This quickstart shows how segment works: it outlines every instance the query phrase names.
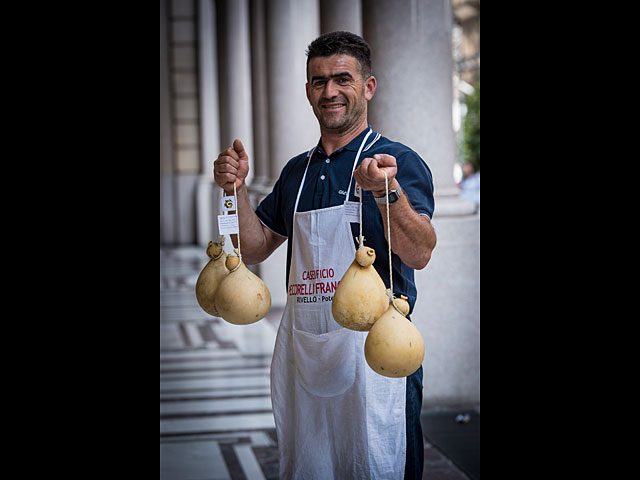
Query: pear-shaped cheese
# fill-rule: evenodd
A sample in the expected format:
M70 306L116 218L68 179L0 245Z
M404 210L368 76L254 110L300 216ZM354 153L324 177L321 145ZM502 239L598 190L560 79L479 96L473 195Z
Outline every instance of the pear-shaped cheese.
M215 304L220 316L227 322L238 325L245 325L257 322L266 316L271 306L271 295L265 283L245 266L238 256L228 255L226 261L226 267L230 272L220 283L215 295Z
M227 276L229 272L225 265L225 261L227 256L223 249L223 244L210 241L207 248L206 252L211 260L206 264L200 273L196 283L196 296L198 303L203 310L207 313L214 316L220 316L215 306L214 297L219 284L223 278Z
M412 322L405 318L409 311L409 306L404 295L399 299L394 299L395 304L403 313L399 313L391 303L386 312L378 319L370 330L365 341L365 357L368 364L373 370L383 376L396 378L411 375L420 367L424 358L425 349L422 337L418 330Z
M387 309L389 302L384 283L373 266L375 259L375 249L362 245L358 249L354 260L343 276L335 292L332 302L332 311L333 317L337 323L346 328L357 331L368 331L376 321Z

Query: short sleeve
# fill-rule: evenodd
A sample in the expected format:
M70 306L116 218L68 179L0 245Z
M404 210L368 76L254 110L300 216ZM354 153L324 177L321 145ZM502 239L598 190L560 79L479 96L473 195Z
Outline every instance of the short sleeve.
M398 168L396 178L416 212L427 215L431 219L433 215L434 209L433 181L431 172L429 168L422 158L415 151L409 150L398 155L396 159Z

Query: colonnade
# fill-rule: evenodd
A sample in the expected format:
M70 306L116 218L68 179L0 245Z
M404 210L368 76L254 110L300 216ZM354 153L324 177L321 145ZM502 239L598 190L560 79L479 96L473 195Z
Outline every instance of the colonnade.
M247 183L257 199L270 189L285 163L292 157L312 147L319 139L319 127L305 96L306 66L305 50L308 44L321 33L337 30L349 30L362 35L372 48L374 74L378 81L378 89L370 105L369 123L383 135L411 146L425 159L433 173L436 192L444 201L435 214L448 214L447 209L456 193L452 172L455 161L455 142L452 124L452 69L451 40L452 14L449 0L244 0L196 0L197 23L198 90L200 161L200 177L192 183L195 191L195 243L202 245L215 236L218 190L213 184L211 171L215 157L237 137L242 140L250 157L250 175Z

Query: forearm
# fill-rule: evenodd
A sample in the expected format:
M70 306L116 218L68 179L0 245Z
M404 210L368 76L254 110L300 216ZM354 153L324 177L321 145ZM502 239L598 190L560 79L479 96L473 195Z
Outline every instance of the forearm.
M264 227L257 216L251 204L246 186L244 183L237 189L237 212L229 212L232 213L238 213L238 220L240 235L240 248L243 261L248 265L260 263L268 257L274 249L268 240ZM238 248L238 235L232 234L230 237L235 248ZM233 190L229 192L225 191L225 195L234 195Z
M389 206L389 213L391 236L391 249L407 266L419 270L425 267L428 263L436 243L436 236L430 221L428 217L419 214L414 210L409 201L406 192L397 201ZM386 203L378 204L383 223L385 237L388 242L387 231L387 208ZM397 188L398 182L394 179L389 187L390 190ZM380 192L373 195L380 196Z

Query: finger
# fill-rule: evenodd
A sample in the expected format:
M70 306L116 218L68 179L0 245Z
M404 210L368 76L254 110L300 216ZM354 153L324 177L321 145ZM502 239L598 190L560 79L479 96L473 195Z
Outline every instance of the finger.
M229 173L234 175L234 177L237 173L237 167L235 167L229 163L222 163L218 165L217 164L215 171L217 171L217 173L222 174Z
M379 168L378 167L378 162L374 155L374 157L372 160L369 164L367 170L367 174L370 178L374 179L380 175L382 175Z
M248 158L248 154L246 152L242 143L239 139L235 139L233 143L233 148L238 155L240 159L246 160Z
M232 158L237 161L238 159L239 161L239 156L237 152L235 151L234 147L229 147L223 152L222 152L221 156L227 156Z
M228 155L221 155L214 163L214 165L230 165L235 168L237 169L239 166L239 159L236 159Z
M236 175L237 177L238 168L231 163L227 162L222 163L215 163L213 171L215 178L230 175L235 179Z
M374 159L368 157L363 159L360 165L356 171L357 171L362 175L366 174L367 171L369 167L369 165L373 160Z
M396 159L392 155L384 154L375 154L374 157L380 167L396 166Z
M377 163L378 170L380 175L384 175L385 171L389 182L395 177L397 171L397 162L395 157L391 155L383 154L377 154L373 156Z

